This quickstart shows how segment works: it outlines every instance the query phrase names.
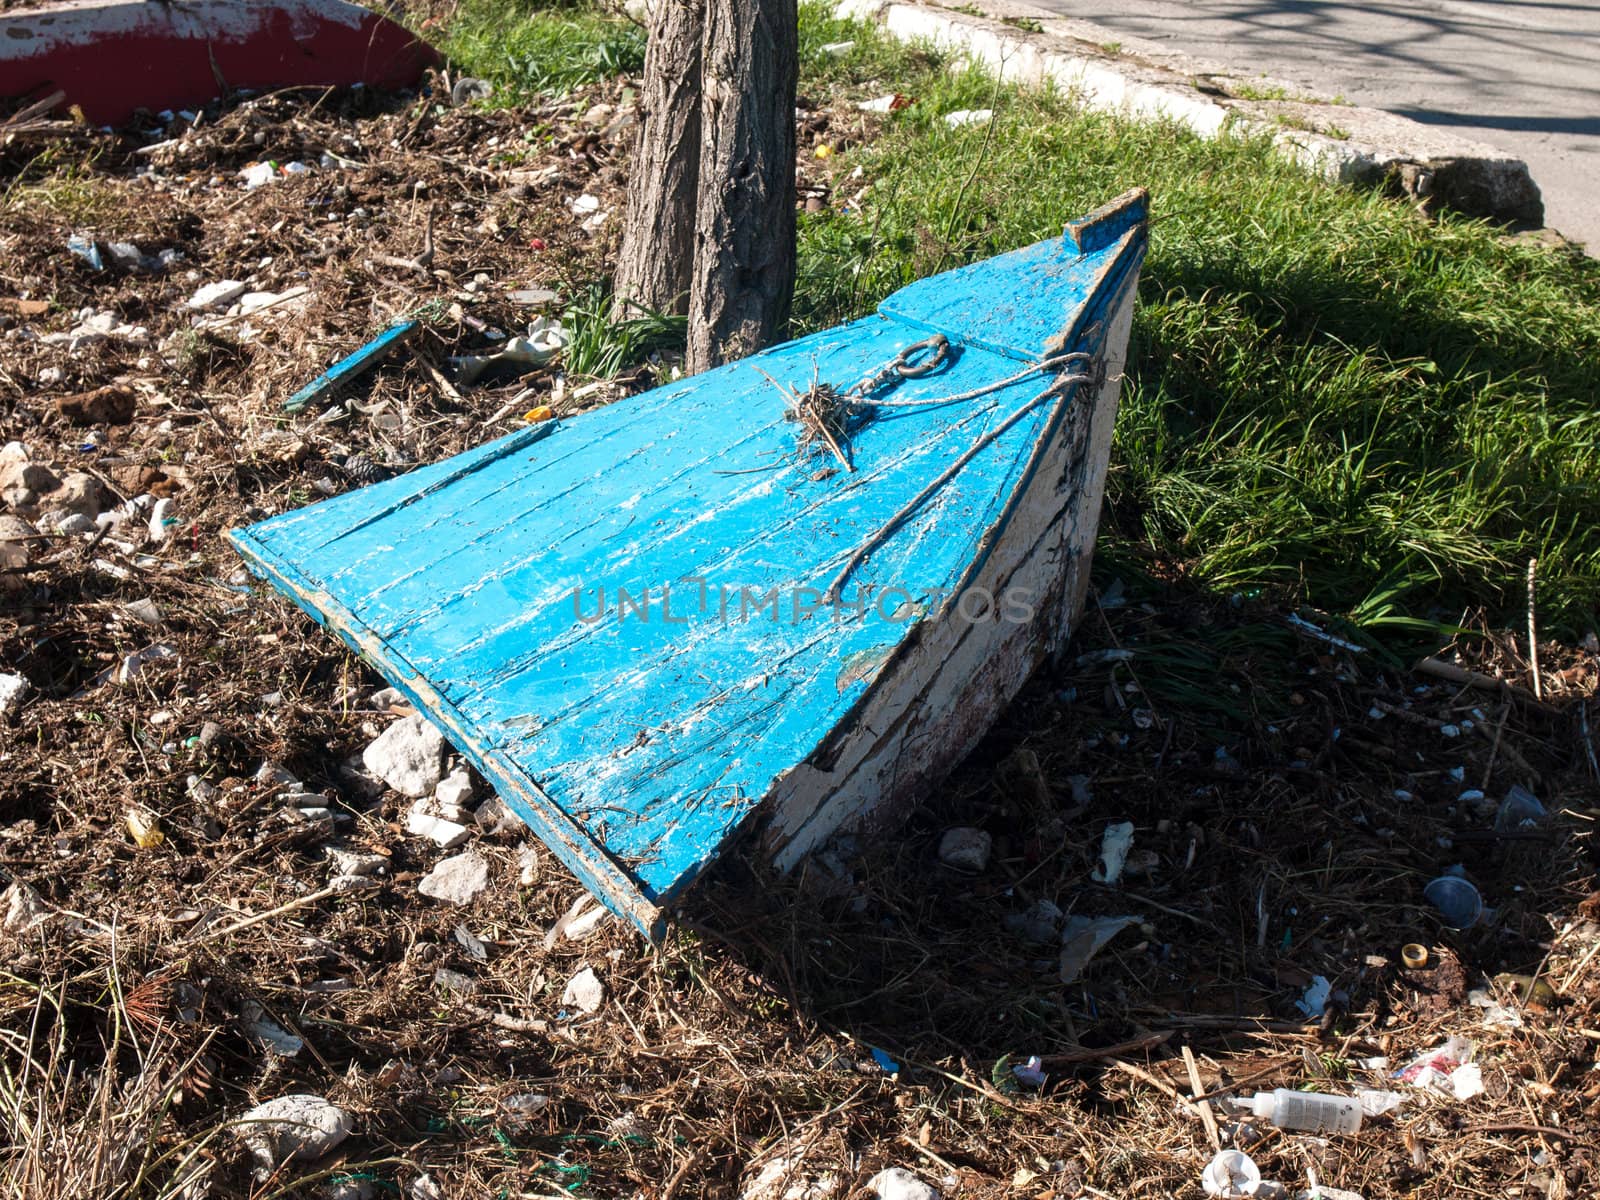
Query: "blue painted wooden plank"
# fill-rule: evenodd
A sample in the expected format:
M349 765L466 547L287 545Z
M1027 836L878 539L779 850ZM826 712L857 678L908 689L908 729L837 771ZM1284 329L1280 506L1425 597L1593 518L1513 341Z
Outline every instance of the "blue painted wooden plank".
M318 402L378 363L419 326L416 320L409 320L391 326L376 338L332 366L293 394L284 404L284 411L292 413L299 412Z
M1046 351L1096 348L1109 298L1143 253L1141 219L1115 213L1079 233L909 286L869 317L564 422L540 425L412 473L230 534L253 564L373 662L435 720L532 826L604 901L647 930L775 784L847 720L888 658L986 554L1063 409L1045 403L1006 423L1050 381L1041 375L1011 379ZM876 409L850 440L856 473L841 472L830 455L801 455L783 387L802 391L816 378L844 388L878 369L932 328L947 334L954 350L940 371L895 385L884 398L900 404L993 387L962 403ZM987 432L1004 430L875 548L851 575L842 609L819 603L837 570Z

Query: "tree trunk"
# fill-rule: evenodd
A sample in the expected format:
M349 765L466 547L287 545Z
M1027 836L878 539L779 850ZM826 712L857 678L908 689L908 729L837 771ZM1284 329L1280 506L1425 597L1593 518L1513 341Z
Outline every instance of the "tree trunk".
M659 0L652 23L640 100L641 128L634 158L620 256L614 280L617 316L627 316L628 303L659 312L686 313L691 289L696 203L701 156L701 71L705 0Z
M798 44L796 0L706 0L702 69L699 188L689 312L688 371L695 373L762 348L786 326L795 273L795 105Z

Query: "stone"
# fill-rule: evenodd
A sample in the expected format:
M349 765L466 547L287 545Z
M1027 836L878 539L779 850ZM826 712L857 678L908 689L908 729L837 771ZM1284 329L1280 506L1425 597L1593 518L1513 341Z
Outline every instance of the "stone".
M47 466L13 458L0 462L0 490L7 491L14 489L23 490L38 494L54 491L61 484L58 478Z
M49 496L50 507L85 515L92 520L98 516L102 507L102 484L93 476L79 471L66 476Z
M1042 944L1052 944L1058 941L1064 913L1057 905L1046 899L1040 899L1023 912L1007 915L1002 922L1009 931L1016 933L1030 941Z
M132 422L137 406L137 394L132 388L122 385L107 385L93 390L59 398L55 403L60 417L77 426L126 425Z
M473 797L473 788L467 771L463 768L458 768L439 782L435 789L435 796L441 805L451 805L459 808L467 805Z
M489 885L489 862L474 849L463 853L441 861L419 882L419 891L422 895L456 905L467 905Z
M453 849L467 840L470 832L466 826L436 814L429 800L423 799L414 803L408 811L405 827L408 834L427 838L443 849Z
M364 853L338 848L329 848L328 855L332 874L338 876L368 877L386 869L389 860L380 854Z
M30 686L26 678L19 674L11 673L0 673L0 719L8 718L19 712Z
M84 513L77 513L67 512L56 521L54 531L57 535L70 536L91 532L96 528L96 522Z
M394 722L363 752L363 761L367 769L397 792L413 798L428 796L441 781L443 766L444 739L438 730L420 715L413 715Z
M562 996L561 1004L575 1006L585 1013L593 1013L599 1010L604 1001L604 986L591 967L586 966L575 975L568 982Z
M319 1159L337 1147L350 1135L351 1123L349 1115L319 1095L301 1093L283 1096L255 1107L244 1114L237 1124L239 1134L258 1162L263 1172L270 1172L287 1159L309 1162Z
M938 1200L939 1193L930 1185L905 1168L893 1167L880 1172L867 1182L868 1189L877 1194L881 1200Z
M249 289L249 285L240 281L223 280L201 286L187 301L187 306L192 310L205 310L225 307L245 294Z
M37 529L22 518L7 514L0 516L0 569L19 569L26 566L32 554L37 552L44 546Z
M993 840L991 835L985 831L970 827L956 827L946 831L941 839L938 852L939 860L947 866L967 872L978 873L986 869L992 852Z

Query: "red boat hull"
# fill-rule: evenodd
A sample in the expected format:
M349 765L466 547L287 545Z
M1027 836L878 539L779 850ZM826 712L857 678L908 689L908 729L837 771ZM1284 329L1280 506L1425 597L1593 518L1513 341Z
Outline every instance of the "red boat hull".
M359 83L382 90L416 85L424 69L439 62L435 51L397 23L345 0L274 0L264 3L224 0L72 0L48 7L0 13L0 96L34 98L58 89L94 123L119 124L140 108L155 111L197 107L232 89L268 90L292 86L347 86Z

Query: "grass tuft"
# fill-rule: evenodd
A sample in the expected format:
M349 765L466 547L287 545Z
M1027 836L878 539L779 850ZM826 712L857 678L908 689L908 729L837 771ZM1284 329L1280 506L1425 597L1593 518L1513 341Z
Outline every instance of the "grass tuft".
M524 0L472 0L462 6L441 47L458 68L496 84L498 102L510 103L545 95L560 94L602 79L642 71L647 35L643 26L585 6L549 8Z

